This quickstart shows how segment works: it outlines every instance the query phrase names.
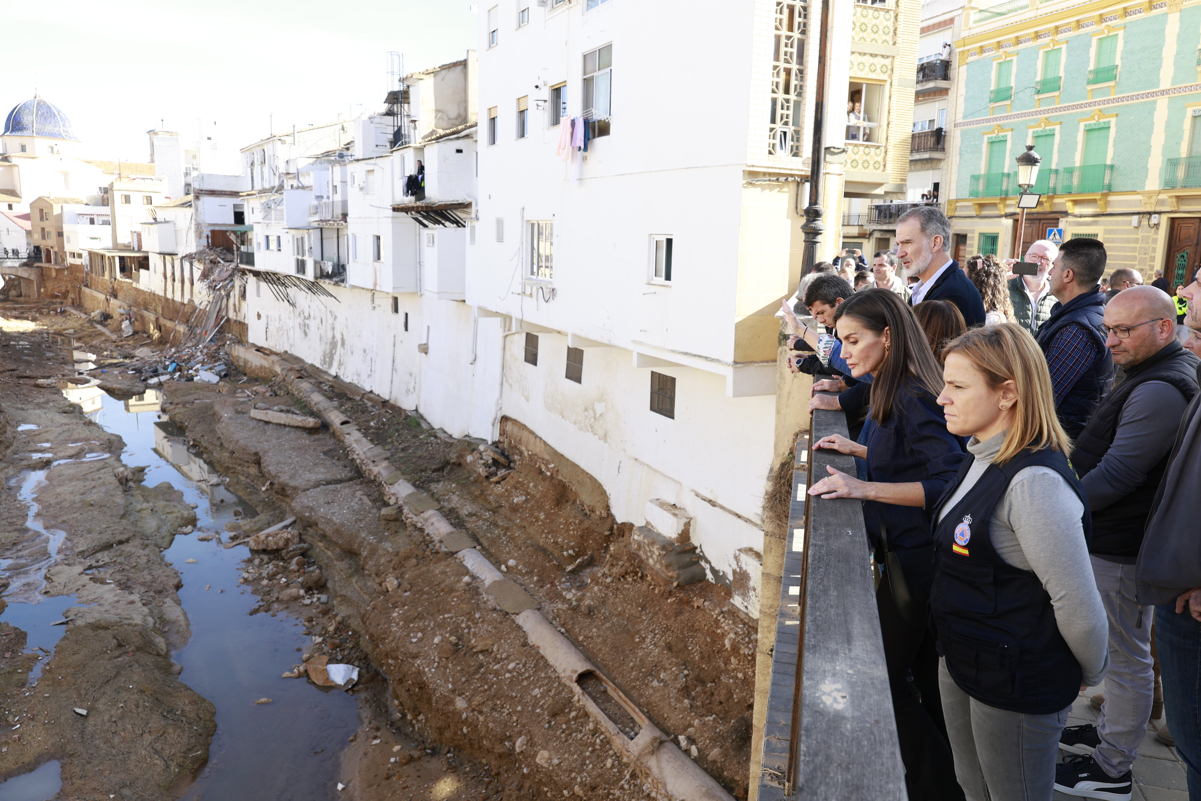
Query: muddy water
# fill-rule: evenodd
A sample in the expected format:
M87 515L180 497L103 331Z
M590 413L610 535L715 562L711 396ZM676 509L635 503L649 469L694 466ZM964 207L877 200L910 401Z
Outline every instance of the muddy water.
M305 681L279 677L300 661L300 650L307 640L298 621L289 617L250 613L257 599L237 583L247 551L243 546L225 550L218 541L201 542L196 538L203 533L221 534L238 513L252 517L255 512L213 479L217 478L203 461L189 454L168 420L159 411L159 395L153 391L124 402L96 390L78 401L103 428L121 436L127 445L120 458L126 466L146 466L145 483L151 487L165 481L181 491L188 503L195 504L198 523L195 534L177 536L165 556L180 572L184 586L178 592L191 629L191 639L173 655L182 668L181 680L216 705L217 730L206 767L181 796L186 800L252 798L301 801L335 798L339 755L358 726L357 701L342 691L325 692Z

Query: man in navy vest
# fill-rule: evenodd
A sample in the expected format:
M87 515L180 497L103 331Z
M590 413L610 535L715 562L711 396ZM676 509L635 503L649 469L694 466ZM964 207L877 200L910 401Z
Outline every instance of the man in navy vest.
M1045 323L1039 328L1036 338L1047 359L1056 409L1061 424L1071 439L1078 437L1103 396L1112 384L1113 363L1100 330L1105 308L1105 297L1098 286L1106 265L1107 255L1103 244L1097 239L1076 238L1062 244L1048 276L1052 293L1059 302Z
M897 254L906 275L918 277L919 283L912 287L909 305L914 306L921 301L938 299L950 301L960 310L968 327L982 325L985 320L985 310L978 290L947 252L951 234L949 219L935 206L918 206L899 216L897 227Z
M1166 469L1176 430L1192 398L1198 394L1197 370L1201 361L1177 343L1174 329L1175 305L1168 295L1155 287L1134 285L1117 293L1105 308L1103 330L1113 362L1124 369L1125 377L1104 399L1075 442L1070 461L1081 478L1092 516L1091 558L1094 575L1108 617L1110 664L1104 700L1096 725L1069 726L1061 737L1061 749L1083 756L1069 759L1057 768L1056 789L1076 796L1107 799L1130 798L1132 765L1145 736L1153 704L1153 663L1150 647L1152 608L1138 604L1135 565L1154 496Z

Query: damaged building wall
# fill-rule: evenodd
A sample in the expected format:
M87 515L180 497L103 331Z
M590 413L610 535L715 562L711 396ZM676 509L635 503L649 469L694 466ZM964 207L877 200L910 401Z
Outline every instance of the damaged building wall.
M553 332L537 336L537 365L526 362L526 341L523 333L506 337L502 414L520 421L602 483L608 492L611 509L618 522L647 523L649 502L658 499L682 508L692 520L688 535L699 547L714 580L728 584L740 566L740 549L761 549L763 537L760 514L764 483L771 461L776 409L773 396L727 398L725 377L674 365L653 368L676 379L674 419L650 411L651 369L635 368L631 352L614 346L584 349L581 383L566 379L567 337ZM746 598L738 604L751 613L754 602ZM738 421L735 425L713 426L715 420ZM748 469L748 465L763 465L762 470Z

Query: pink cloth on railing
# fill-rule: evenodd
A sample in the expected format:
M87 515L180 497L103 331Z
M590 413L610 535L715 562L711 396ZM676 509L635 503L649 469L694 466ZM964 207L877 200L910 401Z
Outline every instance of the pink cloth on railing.
M578 118L573 121L573 130L571 147L577 149L582 149L584 146L585 127L587 126L587 120L583 118Z
M569 159L571 149L572 131L571 120L565 116L560 120L560 137L556 151L556 155L565 161Z

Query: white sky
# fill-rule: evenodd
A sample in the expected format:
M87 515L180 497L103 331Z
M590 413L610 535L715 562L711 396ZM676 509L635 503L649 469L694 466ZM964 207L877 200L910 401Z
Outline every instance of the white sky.
M196 139L200 119L218 122L223 149L234 150L268 136L271 113L275 132L381 109L387 87L387 51L404 52L407 73L463 58L476 44L476 14L467 0L107 0L45 0L38 2L0 1L0 18L4 18L4 79L0 84L0 116L38 91L68 116L89 158L146 161L149 156L147 130L161 127L178 132L189 147Z

